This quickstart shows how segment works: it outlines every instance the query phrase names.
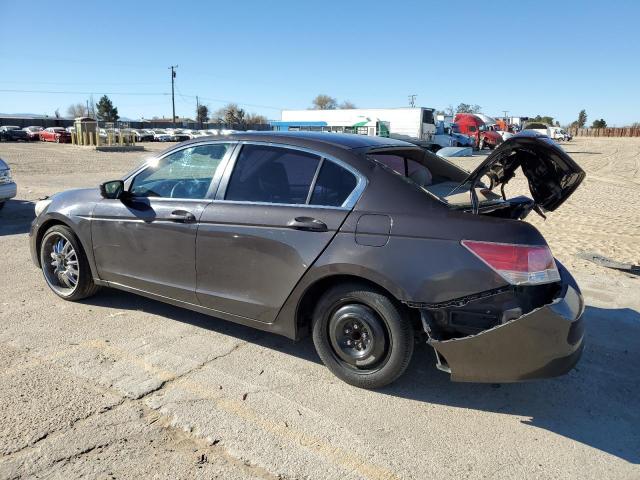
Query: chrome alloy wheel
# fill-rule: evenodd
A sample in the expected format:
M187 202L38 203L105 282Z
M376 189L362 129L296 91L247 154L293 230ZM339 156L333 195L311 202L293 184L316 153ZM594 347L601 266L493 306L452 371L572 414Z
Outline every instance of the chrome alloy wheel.
M389 339L385 333L384 322L374 310L362 304L353 303L342 306L334 312L329 321L329 337L334 353L339 360L348 366L360 370L371 370L377 368L388 352Z
M78 254L70 241L62 234L56 232L45 237L41 250L41 261L45 278L50 287L58 293L63 296L71 295L77 286L80 272Z

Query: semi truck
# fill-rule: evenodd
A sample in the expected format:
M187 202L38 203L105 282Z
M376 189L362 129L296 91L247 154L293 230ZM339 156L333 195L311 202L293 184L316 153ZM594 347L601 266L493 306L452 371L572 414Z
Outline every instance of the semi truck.
M433 144L433 140L436 130L433 108L417 107L400 108L348 109L314 110L282 110L281 123L324 122L331 132L331 126L341 126L356 119L369 122L381 122L388 130L389 137L405 140L430 148Z

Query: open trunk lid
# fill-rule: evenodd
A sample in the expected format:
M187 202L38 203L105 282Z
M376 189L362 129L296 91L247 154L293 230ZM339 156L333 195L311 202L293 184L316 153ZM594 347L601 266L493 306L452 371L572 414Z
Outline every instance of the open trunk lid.
M544 211L554 211L575 191L585 177L585 173L564 150L548 137L535 132L523 132L508 139L497 148L470 174L460 186L471 185L471 191L475 193L475 187L483 177L488 177L490 182L489 189L505 185L513 178L519 166L527 178L531 195L537 209Z

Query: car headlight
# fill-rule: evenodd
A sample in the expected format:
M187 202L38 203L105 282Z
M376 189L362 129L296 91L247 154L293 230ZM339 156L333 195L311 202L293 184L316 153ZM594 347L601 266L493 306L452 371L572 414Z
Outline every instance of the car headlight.
M35 206L34 209L36 217L40 215L49 205L52 201L51 199L47 198L48 199L43 199L38 201Z

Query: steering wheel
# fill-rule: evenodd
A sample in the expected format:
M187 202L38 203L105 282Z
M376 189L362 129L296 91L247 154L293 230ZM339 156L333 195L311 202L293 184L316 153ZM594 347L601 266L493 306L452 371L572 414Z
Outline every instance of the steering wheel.
M170 192L170 198L191 198L193 194L197 188L197 181L193 180L179 180L172 188Z

